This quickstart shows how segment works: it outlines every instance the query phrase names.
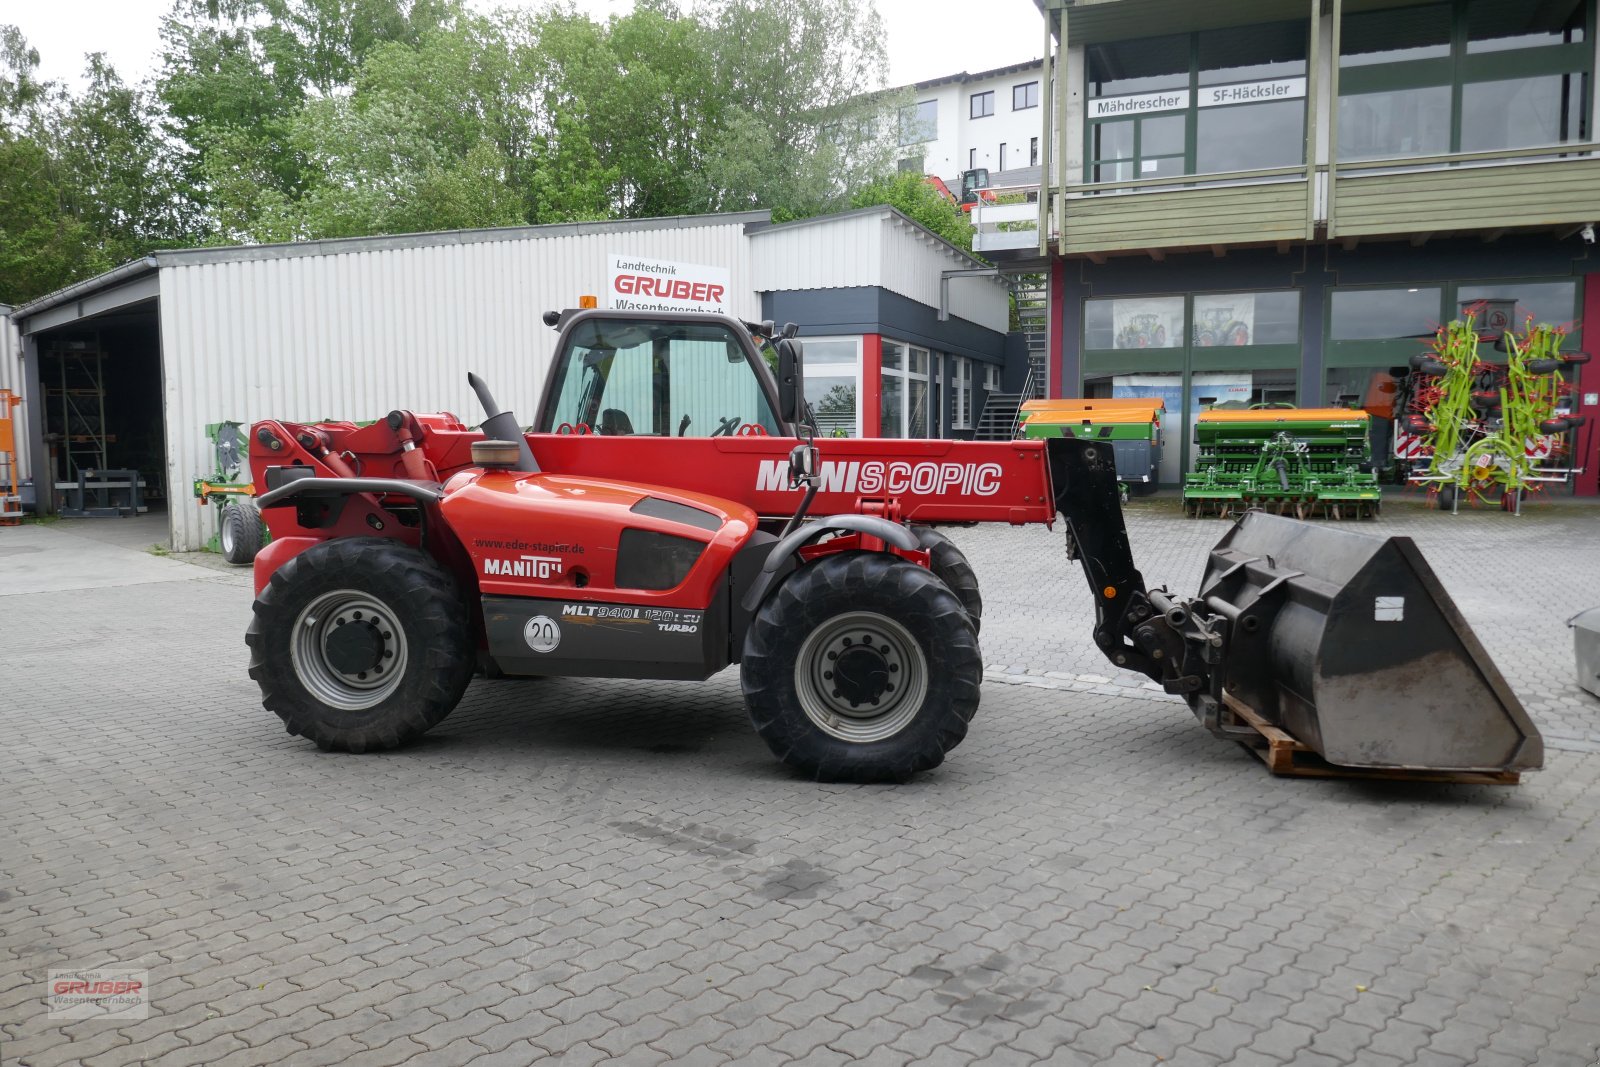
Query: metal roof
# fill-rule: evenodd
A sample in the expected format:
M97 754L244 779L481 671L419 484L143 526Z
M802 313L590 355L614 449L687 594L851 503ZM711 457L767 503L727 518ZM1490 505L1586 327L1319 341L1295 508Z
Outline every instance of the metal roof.
M921 232L933 241L943 246L951 253L967 260L975 267L985 267L989 265L930 230L891 205L881 204L763 226L758 232L762 234L784 230L828 223L866 215L880 214L892 216L901 223Z
M743 224L752 230L770 225L771 211L764 210L642 219L563 223L531 226L472 229L270 244L163 250L32 300L14 310L13 317L20 320L138 279L165 266L338 255L383 250L501 242L543 238L698 227L708 225Z
M1014 73L1018 73L1043 66L1043 59L1034 59L975 73L963 71L918 82L898 88L927 89L950 83L967 83Z

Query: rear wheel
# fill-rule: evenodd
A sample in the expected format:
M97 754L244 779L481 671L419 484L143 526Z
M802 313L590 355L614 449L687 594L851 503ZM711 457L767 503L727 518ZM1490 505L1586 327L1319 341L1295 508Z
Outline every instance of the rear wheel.
M982 599L976 574L963 552L945 535L929 527L916 526L911 528L922 547L930 553L930 569L959 599L971 618L975 632L981 629Z
M254 604L255 616L245 638L252 651L250 674L260 685L264 706L280 716L290 734L304 736L324 749L357 752L395 748L420 736L454 709L472 676L473 658L467 612L450 577L427 555L388 538L350 538L326 542L308 549L280 567Z
M263 540L260 514L253 502L241 500L230 500L223 505L219 525L219 546L224 559L231 564L240 565L251 564L260 550Z
M955 594L930 571L883 553L855 553L826 557L793 573L762 606L747 635L740 676L749 714L758 733L779 759L817 780L856 782L900 781L937 765L964 737L978 704L982 665L974 621Z

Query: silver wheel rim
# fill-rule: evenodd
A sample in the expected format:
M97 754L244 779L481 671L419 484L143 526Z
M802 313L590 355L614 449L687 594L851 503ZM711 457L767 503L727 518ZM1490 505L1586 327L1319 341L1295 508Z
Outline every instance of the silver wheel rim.
M398 688L407 663L407 643L404 631L391 609L369 594L353 590L336 590L317 597L297 617L291 644L291 657L297 677L314 698L338 710L361 711L379 704ZM357 646L360 662L352 663L351 643ZM358 627L353 636L338 634L344 627Z
M880 613L857 611L834 616L816 627L801 645L795 668L796 690L802 710L813 723L830 736L852 743L871 743L899 734L916 716L927 696L928 670L922 647L902 624Z
M224 555L231 555L233 551L233 537L228 512L224 510L220 524L219 537L220 545Z

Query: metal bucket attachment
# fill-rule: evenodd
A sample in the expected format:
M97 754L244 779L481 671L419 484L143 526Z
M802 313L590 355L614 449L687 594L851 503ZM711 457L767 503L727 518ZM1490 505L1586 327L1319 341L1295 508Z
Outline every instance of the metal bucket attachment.
M1542 766L1543 739L1410 537L1378 537L1251 512L1242 517L1213 549L1196 607L1227 620L1228 641L1222 669L1224 692L1335 766L1445 771L1517 772Z

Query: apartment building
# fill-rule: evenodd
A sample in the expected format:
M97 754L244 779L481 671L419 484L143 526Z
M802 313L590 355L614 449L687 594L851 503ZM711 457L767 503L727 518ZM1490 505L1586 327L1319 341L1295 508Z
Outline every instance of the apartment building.
M1099 396L1153 386L1176 398L1178 448L1170 448L1166 481L1176 481L1189 461L1185 419L1204 395L1316 405L1361 389L1375 370L1404 364L1435 327L1484 297L1515 301L1517 317L1574 325L1568 348L1594 348L1600 335L1600 162L1596 0L1038 0L1052 46L1043 66L1038 118L1047 191L1036 204L981 206L974 214L976 251L1010 270L1049 272L1049 339L1043 372L1050 395ZM1575 381L1579 409L1600 418L1600 360ZM1597 461L1590 437L1587 466L1579 491L1596 492Z
M914 101L901 109L897 125L901 170L938 176L957 191L963 171L986 168L996 186L1038 186L1043 134L1042 119L1043 61L1034 60L978 73L962 72L918 83L908 88Z

